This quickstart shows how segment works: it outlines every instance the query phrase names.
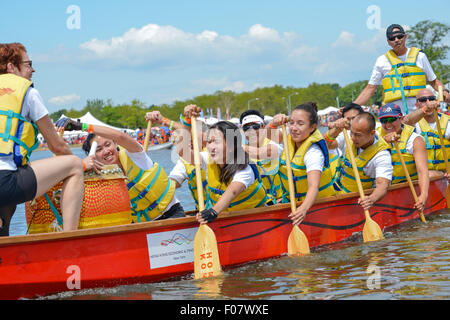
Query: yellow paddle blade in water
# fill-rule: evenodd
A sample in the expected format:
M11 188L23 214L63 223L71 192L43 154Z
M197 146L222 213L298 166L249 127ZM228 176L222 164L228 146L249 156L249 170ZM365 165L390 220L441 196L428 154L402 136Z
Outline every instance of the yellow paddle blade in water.
M296 225L292 228L292 230L288 239L288 254L291 255L305 255L310 253L310 248L308 240L306 236L302 230Z
M221 275L222 273L215 234L211 228L205 224L201 224L194 239L194 273L195 279L205 278L215 276Z
M366 220L363 230L363 241L365 242L376 241L384 239L383 233L379 225L373 220L371 218L368 212L366 211L365 210Z

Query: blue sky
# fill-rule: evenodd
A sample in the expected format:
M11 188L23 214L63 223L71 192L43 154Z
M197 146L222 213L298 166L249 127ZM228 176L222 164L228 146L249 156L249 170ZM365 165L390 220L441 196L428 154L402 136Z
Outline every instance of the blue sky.
M110 99L116 104L127 103L136 98L149 105L167 103L221 90L246 91L275 84L300 87L315 82L323 83L336 82L343 86L351 82L369 78L375 59L388 49L385 38L385 29L391 22L411 26L424 19L449 23L450 2L446 0L414 1L275 1L196 1L136 1L81 1L27 1L2 3L2 17L0 21L0 42L22 42L26 47L36 69L33 79L50 112L63 108L82 108L88 99ZM72 5L78 6L80 15L66 10ZM80 21L79 28L74 23Z

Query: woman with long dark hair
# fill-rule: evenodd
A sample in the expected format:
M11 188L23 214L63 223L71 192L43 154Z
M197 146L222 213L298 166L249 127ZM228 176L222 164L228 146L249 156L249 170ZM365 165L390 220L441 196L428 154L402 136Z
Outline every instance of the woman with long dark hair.
M206 189L206 209L197 215L197 218L200 223L205 223L213 221L221 212L239 210L253 208L263 206L272 202L272 198L267 193L263 186L257 170L254 164L250 164L248 155L244 150L242 146L242 137L239 128L231 122L225 121L219 121L211 126L208 131L207 137L206 152L200 152L201 164L201 168L206 171L207 186ZM186 119L198 115L197 109L186 107L185 112Z

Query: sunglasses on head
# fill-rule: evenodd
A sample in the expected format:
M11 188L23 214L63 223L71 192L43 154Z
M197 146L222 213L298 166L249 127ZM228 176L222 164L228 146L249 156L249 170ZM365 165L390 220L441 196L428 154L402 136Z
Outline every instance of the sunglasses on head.
M423 96L425 97L421 97L417 99L419 102L434 101L436 100L436 97L434 96Z
M257 130L261 128L261 124L259 123L255 123L247 125L246 125L242 128L244 132L250 129L252 129Z
M386 118L381 118L379 119L381 123L381 124L392 123L399 119L398 117L384 117Z
M393 37L388 37L388 40L391 41L395 41L396 39L400 40L404 38L403 37L406 35L402 34L398 34L400 35L391 36Z

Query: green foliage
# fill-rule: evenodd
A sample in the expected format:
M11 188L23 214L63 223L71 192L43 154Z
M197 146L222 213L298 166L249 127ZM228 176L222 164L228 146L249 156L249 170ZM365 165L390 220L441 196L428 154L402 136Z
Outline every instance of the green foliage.
M443 41L450 30L450 26L439 22L435 22L427 20L419 22L408 31L408 42L409 46L415 46L421 49L427 56L434 71L439 79L445 82L449 80L450 76L450 65L446 65L444 62L447 58L447 54L450 48L447 44L446 46Z
M342 88L337 84L324 84L312 83L307 88L285 87L278 85L270 87L258 88L250 92L237 93L230 91L218 91L213 94L199 96L182 101L176 101L172 104L153 105L149 106L138 100L134 100L129 104L114 105L111 100L106 101L99 99L88 100L85 107L81 110L63 109L51 114L51 118L55 121L63 114L73 118L80 117L88 112L100 120L113 126L133 129L146 126L145 117L146 112L157 110L164 116L173 120L178 120L186 105L195 104L203 108L206 115L206 108L211 108L215 116L219 107L223 119L226 115L227 107L231 117L237 117L248 108L248 100L255 98L259 99L251 101L250 108L259 110L266 115L274 115L278 113L288 113L287 104L288 96L291 95L291 102L292 108L306 101L316 101L320 110L330 106L336 106L336 96L340 97L341 102L351 102L351 88L356 88L355 97L360 93L360 83L367 83L367 81L359 81Z

